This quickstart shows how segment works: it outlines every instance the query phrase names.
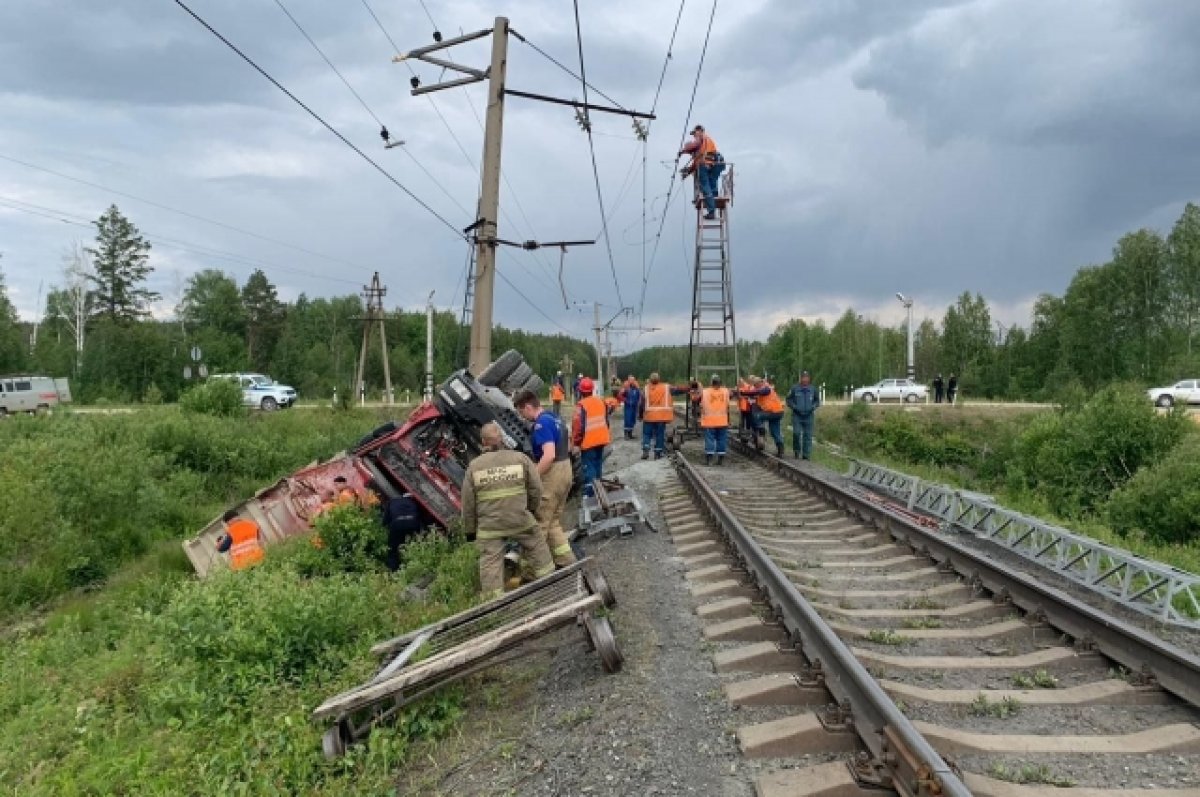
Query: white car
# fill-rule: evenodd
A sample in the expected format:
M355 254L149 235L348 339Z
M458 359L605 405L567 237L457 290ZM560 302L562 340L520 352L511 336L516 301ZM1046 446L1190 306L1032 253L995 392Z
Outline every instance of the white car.
M216 374L209 378L234 381L242 388L244 404L249 407L259 408L265 411L273 411L281 407L288 408L294 404L297 394L294 388L276 383L268 376L252 373L237 373L233 374Z
M852 394L852 400L868 403L880 401L895 401L913 403L925 401L928 394L927 386L919 384L912 380L906 379L884 379L874 385L866 386L854 390Z
M1157 406L1166 408L1173 407L1176 403L1185 404L1200 404L1200 379L1189 379L1180 381L1170 387L1154 388L1147 391L1148 398Z

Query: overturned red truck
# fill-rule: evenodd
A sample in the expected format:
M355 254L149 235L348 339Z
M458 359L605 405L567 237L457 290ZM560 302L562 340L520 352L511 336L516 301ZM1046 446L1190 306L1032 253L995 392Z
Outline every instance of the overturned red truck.
M515 410L509 397L518 390L529 389L540 394L545 385L516 350L509 350L476 377L466 370L455 371L436 391L432 400L417 407L401 425L389 421L358 442L357 446L325 462L308 466L270 485L236 507L240 514L257 522L267 544L309 531L311 520L328 495L338 487L362 491L372 487L386 499L409 492L438 524L446 527L460 512L460 485L469 461L480 453L480 427L493 420L504 430L507 446L529 453L531 442L527 425ZM217 552L217 541L224 529L219 516L183 546L198 575L205 576L215 568L227 566L227 555Z

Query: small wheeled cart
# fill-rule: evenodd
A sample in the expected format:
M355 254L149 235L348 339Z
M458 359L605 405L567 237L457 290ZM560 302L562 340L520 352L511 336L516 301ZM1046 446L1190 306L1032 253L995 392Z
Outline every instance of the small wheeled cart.
M621 669L623 658L604 610L615 606L615 597L594 560L587 558L477 607L378 644L371 651L380 657L380 669L370 681L326 700L311 713L314 721L334 721L322 739L326 757L339 758L349 745L365 739L376 725L393 722L405 706L440 688L482 670L518 658L520 645L565 625L575 624L582 628L589 646L596 651L605 672L614 673Z

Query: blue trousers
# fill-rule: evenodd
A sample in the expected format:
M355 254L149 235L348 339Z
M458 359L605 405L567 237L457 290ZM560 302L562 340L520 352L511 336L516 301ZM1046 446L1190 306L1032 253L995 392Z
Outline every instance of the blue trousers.
M697 178L700 190L703 196L707 213L715 213L715 198L718 191L719 177L726 165L723 161L711 166L699 165L697 169Z
M637 408L635 407L626 405L624 408L624 430L627 432L632 432L636 425L637 421Z
M602 446L581 451L581 461L584 482L583 493L589 496L594 495L592 484L593 480L601 477L603 470L604 450Z
M663 421L642 421L642 447L643 451L649 451L651 447L651 443L653 440L655 454L661 454L665 453L665 434L667 422Z
M792 431L793 449L794 453L800 454L804 459L810 459L813 438L814 418L812 414L802 415L794 412L792 418L793 427Z
M779 449L783 449L784 443L781 428L783 413L768 413L762 412L758 414L758 426L757 433L762 435L762 427L764 423L769 431L772 438Z
M715 454L723 456L727 453L728 427L708 427L704 429L705 443L705 454L710 455Z

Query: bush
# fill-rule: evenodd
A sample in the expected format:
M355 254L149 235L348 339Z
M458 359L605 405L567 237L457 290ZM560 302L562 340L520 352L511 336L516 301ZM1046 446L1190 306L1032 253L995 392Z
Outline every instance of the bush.
M319 515L313 525L320 544L316 549L318 562L328 563L328 567L320 567L318 571L347 572L372 572L380 569L387 551L387 534L377 511L366 510L355 504L344 504L335 506Z
M153 381L145 390L142 397L142 403L150 405L159 405L163 403L164 397L162 392Z
M1018 441L1012 474L1015 487L1039 491L1045 497L1053 511L1065 517L1077 517L1100 508L1112 492L1130 480L1143 465L1159 461L1179 442L1187 430L1188 421L1179 413L1161 416L1145 401L1144 394L1129 388L1111 387L1102 390L1078 408L1065 408L1056 415L1039 416Z
M214 379L186 390L179 398L179 405L184 412L222 417L233 417L244 413L242 389L232 381L221 379Z
M1200 538L1200 435L1193 432L1162 461L1144 467L1107 501L1106 516L1114 531L1123 536L1138 535L1155 542L1177 544L1195 543Z

